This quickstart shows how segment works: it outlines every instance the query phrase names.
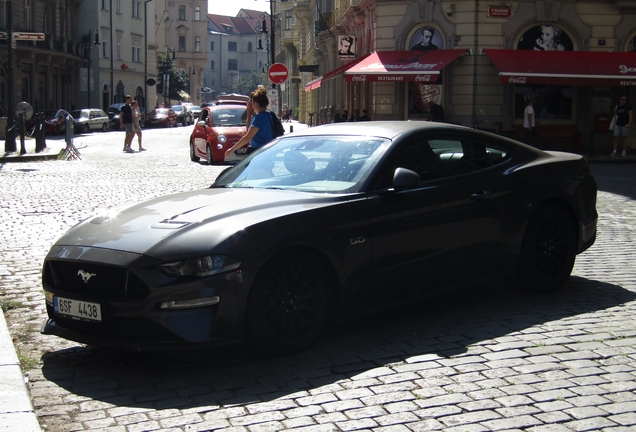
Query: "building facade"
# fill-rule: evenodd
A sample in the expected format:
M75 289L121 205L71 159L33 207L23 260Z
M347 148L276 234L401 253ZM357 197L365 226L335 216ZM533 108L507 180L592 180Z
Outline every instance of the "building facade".
M335 0L331 10L325 12L326 0L298 0L294 11L298 19L300 37L297 45L302 54L311 52L307 45L314 44L313 59L300 55L302 61L320 66L319 75L303 78L306 96L301 98L302 111L318 113L320 122L329 122L336 112L368 109L372 119L424 119L427 115L426 101L433 101L443 106L448 121L469 126L484 120L503 122L505 128L521 127L523 120L523 110L529 99L534 99L541 130L574 129L583 147L594 145L603 149L613 140L603 120L608 118L620 95L626 95L631 103L636 100L636 40L636 2L620 0L593 1L577 0L520 0L504 4L461 0L371 0L347 1ZM537 61L523 70L514 70L522 61L502 64L501 59L522 59L537 54ZM343 38L351 38L354 60L339 53ZM604 69L585 66L598 61L594 53L609 53ZM408 63L430 68L427 73L406 71ZM579 72L569 67L575 62L582 65ZM552 61L550 51L562 53ZM633 143L635 139L633 132L629 139Z
M75 98L75 89L79 84L79 69L88 63L88 57L75 26L78 2L74 0L54 0L36 6L35 1L29 0L22 2L13 1L11 6L12 12L9 18L9 6L7 0L0 0L0 31L7 32L10 18L12 33L38 33L44 35L44 40L38 41L19 40L14 43L9 64L8 39L0 39L0 101L6 111L10 100L13 106L22 101L26 101L37 111L63 108L69 110L82 107ZM13 82L9 80L10 64L12 68Z
M203 80L203 73L207 63L206 43L207 17L208 5L207 1L197 0L154 0L154 29L156 45L154 58L168 54L173 56L176 67L185 71L188 75L190 88L185 96L186 100L200 106L202 100L201 91Z
M233 92L233 87L242 75L251 73L256 70L266 71L269 64L269 57L268 33L263 32L263 22L268 23L271 16L265 12L246 10L241 10L237 17L232 17L212 14L208 14L207 41L207 62L204 72L204 85L212 90L214 95Z

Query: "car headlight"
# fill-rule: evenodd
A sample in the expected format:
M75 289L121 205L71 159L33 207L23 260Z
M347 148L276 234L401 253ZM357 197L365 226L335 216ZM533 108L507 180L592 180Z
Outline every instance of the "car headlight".
M172 263L163 264L159 266L162 271L171 276L194 276L203 277L233 270L239 267L240 261L233 258L222 255L209 255L190 259Z
M219 134L221 135L218 135L217 139L219 143L224 144L226 141L227 143L227 137L225 135Z

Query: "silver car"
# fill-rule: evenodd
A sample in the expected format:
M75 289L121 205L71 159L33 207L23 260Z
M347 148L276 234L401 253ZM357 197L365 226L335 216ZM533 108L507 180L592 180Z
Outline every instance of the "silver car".
M80 110L74 110L71 114L75 122L75 130L78 132L87 132L99 130L106 132L110 130L110 120L107 114L102 109L82 109Z

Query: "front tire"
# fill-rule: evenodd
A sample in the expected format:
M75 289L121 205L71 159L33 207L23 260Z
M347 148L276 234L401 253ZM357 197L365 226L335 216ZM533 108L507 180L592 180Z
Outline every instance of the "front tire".
M521 254L520 269L521 281L528 290L535 292L549 292L557 290L566 282L570 275L575 261L577 245L576 228L572 219L563 208L555 205L546 205L538 210L528 225L524 238Z
M207 165L212 165L214 164L214 160L211 147L208 143L206 146L206 161Z
M250 345L265 353L278 355L302 351L314 343L324 331L330 321L332 305L332 296L326 269L315 257L307 252L286 253L276 257L265 264L256 278L249 296L246 312L246 339Z
M196 155L195 147L193 142L190 142L190 158L192 162L199 162L200 158L197 156Z

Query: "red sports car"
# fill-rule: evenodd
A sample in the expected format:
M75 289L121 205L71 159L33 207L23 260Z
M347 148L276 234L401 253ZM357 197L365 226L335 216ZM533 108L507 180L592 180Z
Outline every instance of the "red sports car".
M156 108L149 114L144 123L145 127L162 127L177 126L178 119L178 115L175 111L170 108Z
M246 120L247 114L245 105L220 105L204 107L190 137L190 157L193 162L198 162L202 157L209 164L226 162L225 151L238 142L246 133ZM232 158L226 161L235 161L245 156L246 146L237 150Z

